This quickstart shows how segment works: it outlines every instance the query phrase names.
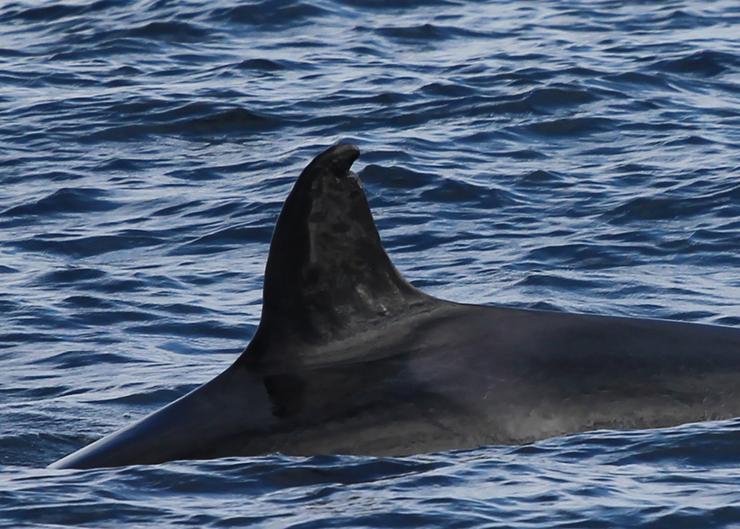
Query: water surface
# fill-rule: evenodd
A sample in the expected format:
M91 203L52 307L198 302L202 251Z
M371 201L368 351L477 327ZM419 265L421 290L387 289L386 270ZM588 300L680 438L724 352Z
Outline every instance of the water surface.
M5 526L384 527L730 527L740 524L740 423L732 421L650 431L588 433L522 447L492 447L398 459L339 457L291 458L278 455L81 472L45 470L45 464L164 405L224 369L249 341L259 320L263 268L274 221L297 174L320 149L339 141L357 142L364 154L356 163L383 239L395 263L414 284L436 296L461 301L740 326L740 47L740 9L733 1L600 2L326 1L81 1L73 2L13 2L0 5L0 409L0 523Z

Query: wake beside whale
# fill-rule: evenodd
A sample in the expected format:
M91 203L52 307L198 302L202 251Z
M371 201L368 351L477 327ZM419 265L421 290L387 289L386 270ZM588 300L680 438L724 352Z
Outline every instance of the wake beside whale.
M523 443L557 435L601 428L645 428L740 416L740 329L720 326L470 305L435 299L404 281L383 248L358 177L349 170L360 153L354 145L337 145L320 154L305 168L285 202L274 231L265 273L262 316L257 332L237 361L213 380L158 411L51 464L55 468L89 468L277 452L296 455L329 454L402 455L503 443Z

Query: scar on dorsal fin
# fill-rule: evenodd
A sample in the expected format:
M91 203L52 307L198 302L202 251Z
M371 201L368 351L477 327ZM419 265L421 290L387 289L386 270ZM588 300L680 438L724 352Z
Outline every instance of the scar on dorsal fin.
M313 347L349 337L388 318L396 317L430 298L404 280L384 250L359 178L349 169L360 153L356 145L340 144L328 149L316 157L302 172L284 204L274 230L265 272L261 321L252 342L241 359L253 365L272 363L264 355L293 354L302 347Z

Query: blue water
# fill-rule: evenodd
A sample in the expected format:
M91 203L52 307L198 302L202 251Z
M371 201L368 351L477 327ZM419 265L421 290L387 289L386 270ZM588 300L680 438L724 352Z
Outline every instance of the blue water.
M342 140L357 143L364 153L355 166L362 178L384 242L399 269L416 285L439 297L463 301L740 326L740 8L736 1L594 2L501 2L376 0L152 1L74 1L0 4L0 416L0 524L4 527L301 527L702 528L740 526L740 421L698 424L663 430L588 433L519 447L494 447L405 458L264 456L90 471L51 471L45 465L173 400L223 370L249 341L259 320L263 269L273 223L298 172L323 147Z

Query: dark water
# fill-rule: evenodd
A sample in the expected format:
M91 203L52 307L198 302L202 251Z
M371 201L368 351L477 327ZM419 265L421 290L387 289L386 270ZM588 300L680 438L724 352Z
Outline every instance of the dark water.
M364 153L357 164L386 246L400 269L417 285L437 296L466 301L740 326L740 6L735 2L483 2L391 0L208 2L82 0L77 2L3 3L0 7L0 413L0 523L4 527L76 525L82 527L508 527L731 527L740 525L740 421L650 431L589 433L522 447L498 447L397 459L340 457L290 458L279 455L82 472L45 470L45 464L165 404L223 370L248 342L260 317L262 272L274 219L297 173L323 147L341 140L358 143Z

